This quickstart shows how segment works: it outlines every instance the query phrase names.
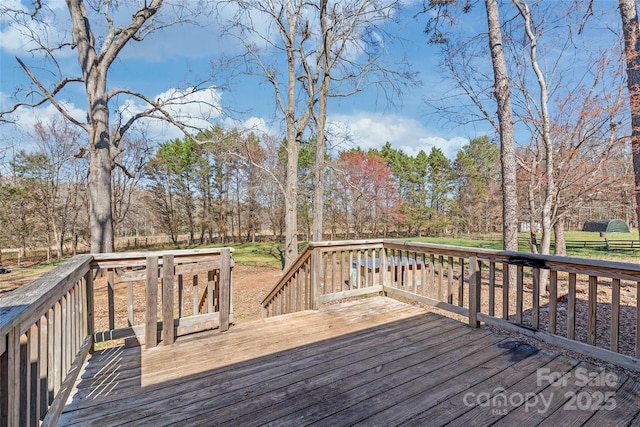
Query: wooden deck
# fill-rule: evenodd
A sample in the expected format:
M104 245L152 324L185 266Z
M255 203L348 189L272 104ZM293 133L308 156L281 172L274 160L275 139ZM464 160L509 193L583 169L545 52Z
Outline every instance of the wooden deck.
M373 297L325 307L318 311L307 311L239 324L224 333L214 331L179 339L174 345L149 349L133 348L116 348L97 351L89 358L60 419L59 425L150 425L302 426L307 425L343 426L348 425L378 426L497 425L640 425L640 383L548 351L535 348L389 298ZM550 384L553 373L567 373L563 380Z

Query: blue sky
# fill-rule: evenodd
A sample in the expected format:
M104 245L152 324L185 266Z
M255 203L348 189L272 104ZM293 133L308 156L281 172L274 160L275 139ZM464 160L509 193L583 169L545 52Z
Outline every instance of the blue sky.
M276 112L272 89L258 77L238 77L230 81L224 66L211 69L211 62L223 55L233 55L241 52L241 47L231 39L220 40L218 34L219 29L215 23L202 22L201 26L175 26L153 34L141 43L130 44L120 55L109 74L110 87L126 87L156 99L173 90L185 88L212 72L215 76L213 84L218 85L198 95L219 105L219 110L201 109L188 113L201 115L198 125L205 128L209 123L227 126L250 126L275 135L282 135L281 118ZM388 141L395 147L414 155L420 150L430 151L431 147L441 148L449 157L454 157L457 150L471 138L491 131L488 125L483 123L466 126L455 125L429 111L423 98L447 89L438 73L436 48L429 45L423 31L427 17L423 15L415 16L422 2L404 0L405 9L396 16L397 23L389 23L389 29L404 38L403 48L394 47L393 55L401 56L406 55L421 81L421 85L406 89L404 96L392 106L388 106L373 89L349 98L332 101L329 107L329 120L335 126L348 129L353 144L366 148L378 148ZM0 22L0 108L5 109L12 103L12 94L27 81L25 73L20 69L14 57L21 57L45 80L49 74L39 64L40 57L30 54L22 36L5 20ZM24 137L20 132L30 129L36 119L47 120L57 114L50 104L34 110L20 109L15 116L22 125L20 129L4 126L0 127L0 144L20 144ZM47 33L53 39L63 35L68 29L68 14L63 0L47 1L55 18L50 19ZM81 85L75 84L73 90L66 91L62 98L77 117L83 117L86 101ZM155 143L181 136L178 130L156 122L148 125L147 134ZM68 50L60 58L61 67L71 74L78 75L76 53ZM484 27L484 11L481 3L466 21L475 23L472 31L482 31ZM24 7L19 0L2 0L5 5L17 8ZM142 107L135 101L129 104L131 111ZM604 1L615 11L615 1Z

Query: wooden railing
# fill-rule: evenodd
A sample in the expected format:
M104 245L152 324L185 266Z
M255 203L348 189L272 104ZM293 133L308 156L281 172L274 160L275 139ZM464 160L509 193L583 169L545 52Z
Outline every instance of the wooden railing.
M118 339L127 339L129 344L144 343L147 348L156 346L159 337L164 345L172 345L175 336L211 328L227 329L233 320L231 305L231 271L233 264L230 248L217 249L135 253L121 253L77 256L0 299L0 426L55 425L84 361L96 342Z
M540 339L555 345L610 362L629 369L640 370L640 293L637 286L640 281L640 265L635 264L429 244L383 240L323 242L311 243L296 264L289 270L262 304L264 315L277 315L316 307L323 302L361 295L381 293L427 304L464 316L472 327L478 327L481 322Z

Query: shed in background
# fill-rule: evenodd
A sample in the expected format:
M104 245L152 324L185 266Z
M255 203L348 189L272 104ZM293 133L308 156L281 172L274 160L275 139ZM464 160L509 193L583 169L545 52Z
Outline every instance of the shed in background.
M618 219L611 220L586 220L583 226L582 231L596 232L608 232L606 233L621 232L627 233L630 231L628 225L624 220Z

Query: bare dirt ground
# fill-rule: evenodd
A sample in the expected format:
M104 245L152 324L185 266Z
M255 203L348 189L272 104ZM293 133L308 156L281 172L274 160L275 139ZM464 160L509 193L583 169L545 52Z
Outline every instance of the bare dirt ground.
M235 323L245 322L260 317L260 305L262 301L273 288L283 272L279 268L246 266L237 265L233 267L232 285L233 291L232 300Z

